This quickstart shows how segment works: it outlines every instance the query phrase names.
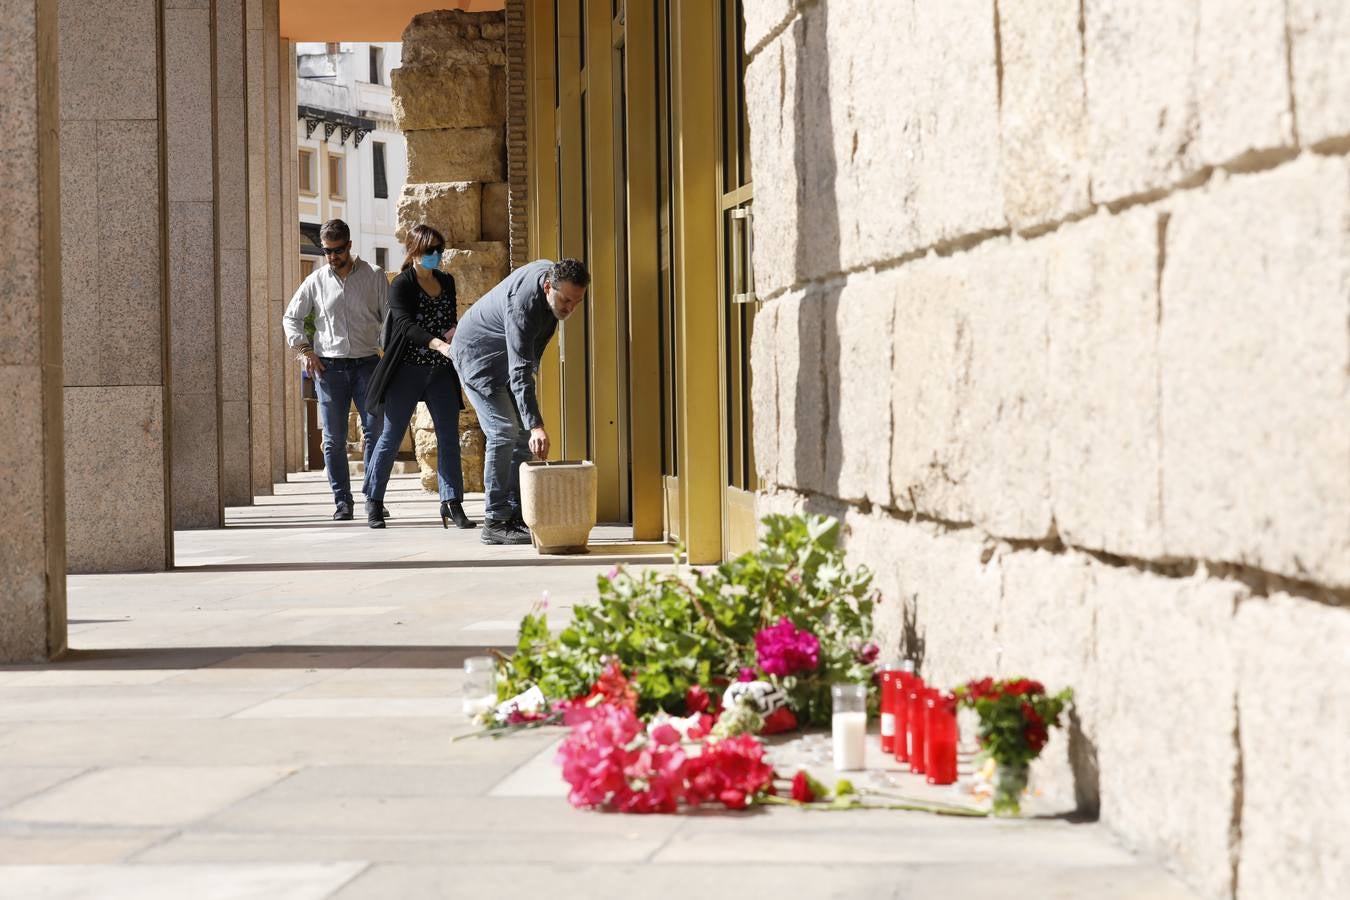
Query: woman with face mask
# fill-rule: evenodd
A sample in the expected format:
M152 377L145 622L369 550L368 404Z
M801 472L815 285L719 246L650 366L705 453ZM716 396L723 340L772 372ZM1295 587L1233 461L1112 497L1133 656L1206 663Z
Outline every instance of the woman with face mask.
M457 322L455 281L449 273L440 271L446 241L437 230L423 223L410 228L405 241L407 252L400 274L392 280L389 290L389 316L384 329L384 354L373 376L366 401L368 406L383 407L384 426L371 457L365 487L367 520L370 528L384 528L383 501L394 460L418 401L425 401L434 424L438 443L437 462L441 520L444 528L452 521L461 529L476 527L461 507L464 495L458 428L461 395L459 380L449 358L450 344Z

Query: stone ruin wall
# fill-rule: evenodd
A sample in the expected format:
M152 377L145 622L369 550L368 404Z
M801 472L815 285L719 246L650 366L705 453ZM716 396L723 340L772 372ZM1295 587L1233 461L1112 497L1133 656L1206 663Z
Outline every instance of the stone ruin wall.
M506 19L505 12L470 13L443 10L417 15L403 33L402 66L391 73L395 118L408 143L408 178L398 205L399 239L418 222L428 222L444 234L448 248L443 268L455 277L460 318L470 306L508 273L510 255L506 150L507 90ZM460 438L465 490L482 492L484 439L473 408L466 405L461 415ZM412 426L425 489L436 490L436 438L430 417L421 403Z
M1078 713L1070 738L1058 732L1034 776L1053 796L1093 811L1134 849L1164 861L1207 897L1330 896L1350 881L1343 740L1350 731L1350 139L1350 5L1338 0L1193 0L1133 5L1106 0L958 0L917 4L772 1L746 4L747 89L755 180L756 284L762 299L752 352L756 458L767 485L763 511L809 509L843 517L851 560L873 567L887 599L877 624L891 649L905 631L924 640L928 675L947 686L974 675L1023 673L1077 689Z

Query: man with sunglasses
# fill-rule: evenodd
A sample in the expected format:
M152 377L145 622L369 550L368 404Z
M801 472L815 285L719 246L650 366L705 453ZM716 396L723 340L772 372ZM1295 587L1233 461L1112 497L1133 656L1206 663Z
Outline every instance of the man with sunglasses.
M353 501L346 450L348 416L352 403L356 403L364 435L365 472L370 473L370 456L383 427L382 416L367 412L365 400L368 386L377 364L380 333L388 307L388 281L383 271L353 254L348 224L334 218L321 226L320 238L327 265L316 268L299 287L286 309L282 319L288 345L295 350L304 372L314 380L319 404L325 464L336 507L332 519L342 521L353 519ZM304 321L311 311L314 315L313 343L305 334Z

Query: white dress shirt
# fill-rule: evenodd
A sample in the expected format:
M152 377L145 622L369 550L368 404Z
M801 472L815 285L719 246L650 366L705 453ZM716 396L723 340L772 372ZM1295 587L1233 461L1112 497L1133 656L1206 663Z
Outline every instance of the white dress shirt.
M354 256L352 269L344 279L338 276L331 265L325 264L306 277L287 306L283 316L283 326L289 347L299 348L309 344L304 332L304 319L311 311L315 312L315 332L312 344L316 356L333 358L362 358L377 354L382 325L388 309L388 281L382 270Z

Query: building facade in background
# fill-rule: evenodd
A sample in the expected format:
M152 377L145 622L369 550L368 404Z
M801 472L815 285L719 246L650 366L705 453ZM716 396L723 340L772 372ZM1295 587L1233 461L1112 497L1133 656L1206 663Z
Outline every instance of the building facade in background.
M296 110L300 273L302 277L324 263L318 240L321 222L340 217L350 225L354 250L360 257L385 270L399 268L403 255L395 235L397 203L407 174L406 142L393 121L389 72L399 64L400 43L302 43L296 43Z

